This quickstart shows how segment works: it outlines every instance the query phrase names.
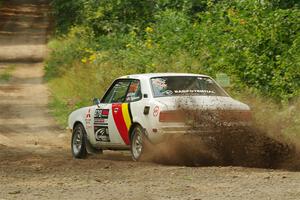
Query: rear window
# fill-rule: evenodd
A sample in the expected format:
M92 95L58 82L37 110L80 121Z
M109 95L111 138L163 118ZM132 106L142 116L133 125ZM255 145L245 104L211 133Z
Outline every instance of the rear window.
M157 77L151 78L151 83L153 91L154 97L175 96L189 96L193 95L198 96L227 96L223 89L218 86L212 79L207 77L187 76L168 76L164 77Z

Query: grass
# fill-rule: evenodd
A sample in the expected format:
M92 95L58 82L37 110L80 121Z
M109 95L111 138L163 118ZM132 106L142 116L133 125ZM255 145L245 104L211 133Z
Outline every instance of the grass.
M54 97L52 97L51 102L50 100L49 107L50 109L52 114L56 120L58 122L59 126L63 128L67 126L67 122L68 116L71 111L68 106L65 102Z
M11 79L12 75L13 70L14 72L15 66L13 65L8 66L7 68L5 68L1 71L0 72L0 82L7 82Z

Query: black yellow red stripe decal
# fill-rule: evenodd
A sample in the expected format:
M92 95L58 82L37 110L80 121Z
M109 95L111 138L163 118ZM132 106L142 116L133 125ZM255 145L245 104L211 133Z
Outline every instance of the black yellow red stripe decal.
M131 126L132 122L132 120L130 114L129 104L127 103L114 103L116 104L112 104L112 112L115 124L117 128L119 133L123 140L126 145L129 145L130 143L129 134L129 130Z
M131 110L131 105L132 104L128 103L128 107L129 115L132 123L132 118L133 120Z

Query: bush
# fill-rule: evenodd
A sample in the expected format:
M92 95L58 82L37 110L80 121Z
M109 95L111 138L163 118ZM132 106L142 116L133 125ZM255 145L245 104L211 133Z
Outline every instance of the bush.
M93 44L93 36L92 31L84 27L80 27L78 26L71 29L67 35L64 35L52 40L48 43L48 46L51 51L49 57L46 61L46 67L45 65L46 74L46 78L49 79L61 76L63 74L71 68L74 61L78 60L80 58L84 55L89 53L90 45Z
M300 53L299 49L300 29L300 12L298 7L290 9L276 9L272 3L263 3L247 1L233 1L230 3L220 3L210 9L210 12L202 13L199 16L201 22L199 26L201 35L198 41L203 41L198 45L207 47L209 53L209 57L206 64L209 68L208 72L223 71L235 77L234 82L235 86L241 88L247 86L262 94L273 98L278 101L286 101L299 95L299 85L300 71L299 61Z
M55 0L51 0L51 4L53 8L53 14L55 18L58 33L65 33L69 31L69 28L75 25L82 23L83 19L83 17L81 13L82 12L85 0L67 1Z

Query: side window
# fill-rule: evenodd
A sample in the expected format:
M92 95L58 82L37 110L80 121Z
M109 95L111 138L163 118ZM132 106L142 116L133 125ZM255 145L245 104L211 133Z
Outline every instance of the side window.
M126 97L126 102L129 102L136 101L142 98L142 96L140 82L139 80L135 80L131 81Z
M114 85L108 92L105 96L103 100L102 99L102 103L111 103L124 102L125 100L127 91L130 84L130 81L128 80L119 80L121 81L117 81Z

